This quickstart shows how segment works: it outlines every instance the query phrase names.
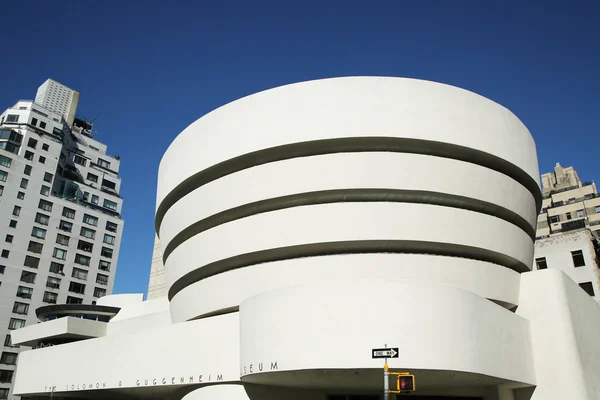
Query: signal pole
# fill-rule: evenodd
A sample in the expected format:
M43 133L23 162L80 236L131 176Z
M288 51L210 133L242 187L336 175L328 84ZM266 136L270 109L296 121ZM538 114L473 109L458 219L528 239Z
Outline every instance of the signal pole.
M384 371L384 400L389 400L389 375L388 370L387 357L385 358ZM387 348L387 344L385 344L384 348Z

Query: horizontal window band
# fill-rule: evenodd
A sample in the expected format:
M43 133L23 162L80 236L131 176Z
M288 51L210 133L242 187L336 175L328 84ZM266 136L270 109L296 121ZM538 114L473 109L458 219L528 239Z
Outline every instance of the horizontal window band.
M235 256L208 264L191 271L178 279L169 290L168 297L171 301L175 295L187 287L201 280L226 272L263 263L310 257L333 255L354 254L392 253L405 254L419 254L441 256L457 257L493 263L510 269L520 273L530 271L527 265L516 259L507 255L490 250L472 246L439 242L407 240L359 240L316 243L290 246L258 251Z
M470 163L491 169L508 176L523 186L533 195L536 205L536 215L540 211L542 198L540 189L535 179L517 166L501 158L486 152L463 146L436 141L409 138L387 137L354 137L346 138L326 139L288 144L255 151L224 161L198 172L187 178L170 191L161 202L156 212L155 223L156 231L159 235L162 221L167 211L179 200L196 189L210 182L230 174L259 165L301 157L340 153L369 152L391 152L426 155L452 159Z
M531 239L535 241L535 230L523 217L508 209L492 203L468 197L430 191L407 190L376 188L370 189L343 189L309 192L290 195L263 200L247 204L223 211L201 220L189 226L176 235L166 246L163 256L163 264L176 248L194 236L222 224L257 214L301 206L349 202L384 202L415 203L450 207L472 211L496 217L515 225L524 231Z

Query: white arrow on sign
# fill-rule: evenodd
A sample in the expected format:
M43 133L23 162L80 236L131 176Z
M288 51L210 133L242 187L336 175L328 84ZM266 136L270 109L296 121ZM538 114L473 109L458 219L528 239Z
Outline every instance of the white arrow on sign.
M376 358L395 358L395 357L398 353L397 349L392 348L390 349L374 349L373 352L373 357Z

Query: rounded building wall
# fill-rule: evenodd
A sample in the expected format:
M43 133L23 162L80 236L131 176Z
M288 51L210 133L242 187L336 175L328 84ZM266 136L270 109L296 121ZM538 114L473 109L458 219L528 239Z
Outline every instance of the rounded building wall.
M248 96L211 112L185 129L170 146L159 167L156 224L163 252L173 322L179 322L236 309L246 299L262 292L300 284L368 278L411 279L455 285L510 308L518 303L518 274L531 269L537 210L541 201L534 141L525 126L507 109L474 93L439 83L399 78L355 77L312 81L285 86Z

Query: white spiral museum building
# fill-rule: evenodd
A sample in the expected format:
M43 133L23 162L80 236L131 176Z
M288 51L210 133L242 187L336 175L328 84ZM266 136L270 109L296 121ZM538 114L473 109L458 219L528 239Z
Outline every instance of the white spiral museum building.
M194 122L175 139L162 159L158 179L156 222L169 289L167 298L142 302L141 295L118 295L102 298L94 309L67 310L63 305L44 311L41 317L97 313L110 316L110 322L70 317L54 319L13 332L13 343L43 347L21 353L14 392L28 397L119 398L270 400L379 400L383 387L383 360L371 359L371 349L386 345L399 348L399 357L388 360L391 370L414 373L418 388L411 396L421 399L600 399L598 332L600 328L600 306L562 273L552 270L531 272L536 223L541 200L535 143L526 127L509 110L479 95L451 86L412 79L369 77L351 77L297 83L254 94L219 108Z

